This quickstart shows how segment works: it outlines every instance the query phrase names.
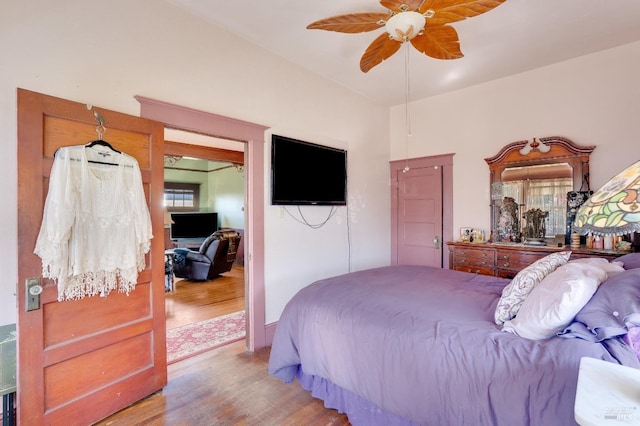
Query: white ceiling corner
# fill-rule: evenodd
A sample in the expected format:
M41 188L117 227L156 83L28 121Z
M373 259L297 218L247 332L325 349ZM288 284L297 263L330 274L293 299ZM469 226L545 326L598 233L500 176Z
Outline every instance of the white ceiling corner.
M448 61L436 60L423 55L411 48L410 52L412 100L440 94L516 74L606 49L640 40L640 0L508 0L500 6L482 15L452 24L458 32L464 58ZM358 34L347 34L305 29L308 24L321 18L348 13L386 10L375 0L325 0L313 2L286 0L224 2L217 0L164 0L269 51L383 105L396 105L404 102L404 54L400 51L365 74L359 70L360 57L368 45L382 30Z

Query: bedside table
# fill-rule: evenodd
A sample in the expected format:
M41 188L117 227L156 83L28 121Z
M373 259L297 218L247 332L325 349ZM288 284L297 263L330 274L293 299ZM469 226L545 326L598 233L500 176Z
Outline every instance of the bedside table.
M580 363L574 411L575 419L581 426L624 425L640 425L640 370L594 358L582 357Z

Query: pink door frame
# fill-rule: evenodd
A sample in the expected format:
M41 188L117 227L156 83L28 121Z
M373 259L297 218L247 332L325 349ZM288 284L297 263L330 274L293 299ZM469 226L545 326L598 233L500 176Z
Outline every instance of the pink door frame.
M134 96L140 104L140 116L164 123L166 127L199 133L215 137L234 140L245 143L245 190L247 201L245 208L246 233L247 239L245 243L245 292L247 312L247 330L246 341L248 351L254 351L268 345L267 330L265 323L264 245L264 133L270 127L218 115L140 96Z
M442 226L442 240L441 244L443 252L443 268L449 269L449 249L445 242L453 240L453 158L454 154L444 154L434 156L390 161L390 168L391 208L391 264L395 266L398 262L398 205L398 181L397 177L407 165L409 168L432 167L440 167L442 170L442 205L443 209Z

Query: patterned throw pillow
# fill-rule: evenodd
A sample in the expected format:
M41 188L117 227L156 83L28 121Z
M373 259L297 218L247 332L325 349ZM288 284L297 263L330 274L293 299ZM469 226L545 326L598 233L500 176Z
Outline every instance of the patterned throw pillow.
M610 263L606 259L594 258L587 258L568 262L547 275L541 282L535 285L522 304L515 318L504 323L503 331L509 331L527 339L538 340L551 338L568 326L592 297L602 282L624 270L622 266Z
M519 272L507 286L503 289L501 297L497 305L494 318L497 325L503 325L505 321L513 319L516 315L525 299L532 289L537 284L549 274L554 271L557 267L567 263L571 255L571 251L564 251L550 254L532 264Z

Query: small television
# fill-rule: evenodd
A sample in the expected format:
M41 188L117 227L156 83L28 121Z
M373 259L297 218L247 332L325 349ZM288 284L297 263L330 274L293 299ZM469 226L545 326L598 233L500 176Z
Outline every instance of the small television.
M204 239L213 233L218 230L218 214L214 212L171 212L171 218L173 223L170 226L170 237L172 240L195 239Z
M347 151L298 140L278 135L272 135L271 160L271 205L346 205L347 187Z

